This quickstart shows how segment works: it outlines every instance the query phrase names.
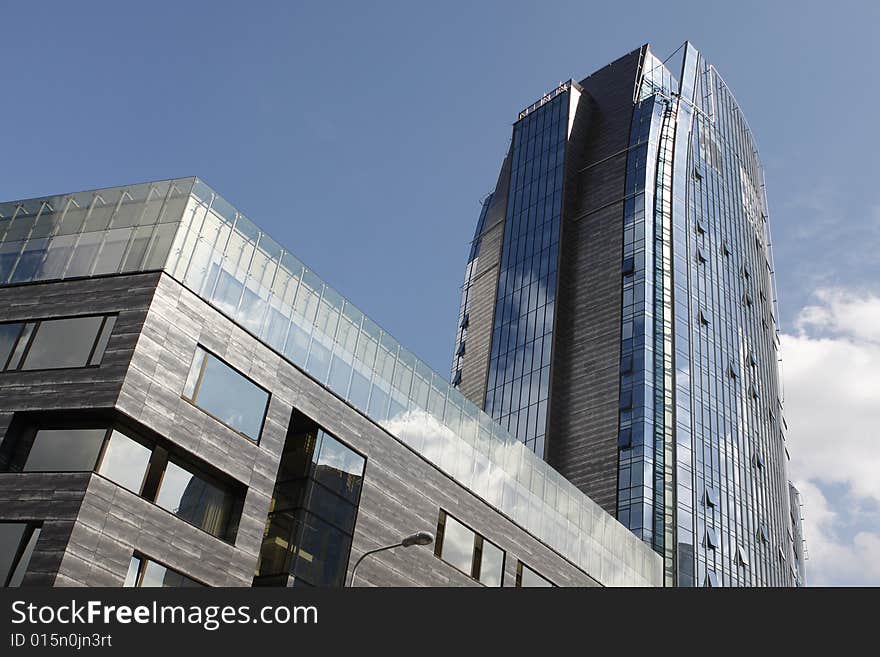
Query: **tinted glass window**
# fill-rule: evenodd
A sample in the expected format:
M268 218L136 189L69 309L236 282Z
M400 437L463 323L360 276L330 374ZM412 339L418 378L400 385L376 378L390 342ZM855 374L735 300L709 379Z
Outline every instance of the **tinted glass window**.
M306 583L313 586L342 586L349 552L349 537L336 528L311 514L305 513L301 536L295 551L298 557L294 568L295 583Z
M104 318L103 316L41 321L39 325L21 369L29 370L80 367L87 365Z
M29 537L25 531L27 537L21 553L9 578L7 586L12 587L19 587L23 580L41 531L40 527L32 527Z
M13 568L23 538L28 527L26 523L0 523L0 585L5 585Z
M482 550L482 556L480 574L480 581L489 586L501 586L503 577L504 553L500 548L483 539Z
M446 517L440 556L443 560L469 575L472 573L475 533L452 517L447 515Z
M524 587L552 587L554 584L525 565L525 564L519 563L520 571L519 586Z
M231 497L226 491L194 474L172 461L168 461L155 503L181 518L216 536L221 536L225 533L226 527L231 511Z
M198 406L216 418L255 441L259 438L270 394L212 355L200 349L195 358L185 394Z
M94 469L107 429L42 429L37 432L24 467L24 471L90 471Z
M148 559L134 556L131 561L125 583L125 587L200 587L204 585L180 573Z
M22 327L22 323L8 323L6 324L0 324L0 371L4 368L11 354Z
M98 472L116 483L134 492L139 494L150 459L151 450L118 431L113 431L105 449Z
M321 446L314 473L315 480L341 495L354 504L358 502L365 464L364 458L328 434L322 432Z

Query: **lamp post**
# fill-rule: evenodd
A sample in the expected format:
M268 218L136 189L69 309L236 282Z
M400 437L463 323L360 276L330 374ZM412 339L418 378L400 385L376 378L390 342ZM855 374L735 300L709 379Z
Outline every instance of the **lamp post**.
M357 570L362 561L367 557L374 554L399 547L424 546L432 544L434 540L434 536L431 532L421 531L404 538L398 543L367 551L360 557L353 568L349 587L354 585Z

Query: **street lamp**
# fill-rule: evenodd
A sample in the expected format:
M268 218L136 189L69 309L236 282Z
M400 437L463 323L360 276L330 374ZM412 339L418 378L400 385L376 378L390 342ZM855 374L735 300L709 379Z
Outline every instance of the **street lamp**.
M362 561L368 556L384 551L393 549L399 547L424 546L432 544L434 540L434 534L424 531L419 531L404 538L398 543L367 551L358 559L353 569L349 587L354 585L357 570Z

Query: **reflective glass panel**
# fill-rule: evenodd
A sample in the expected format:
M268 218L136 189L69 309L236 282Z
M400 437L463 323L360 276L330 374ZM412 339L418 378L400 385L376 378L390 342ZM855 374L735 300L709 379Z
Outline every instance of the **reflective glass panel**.
M224 535L231 510L232 502L231 497L226 491L194 474L172 461L168 461L155 503L177 516L218 537Z
M440 556L443 560L469 575L472 573L475 533L447 514L446 519Z
M480 574L480 581L488 586L498 587L502 586L504 559L505 552L488 541L483 540L481 565Z
M2 522L0 525L0 585L5 585L12 569L22 540L28 525L25 523L14 523Z
M97 472L132 492L139 493L150 461L151 450L118 431L113 431L105 449Z
M106 433L106 429L44 429L37 432L23 471L52 471L56 472L75 471L93 471Z
M191 399L195 404L219 420L253 440L258 442L270 394L211 354L199 349L205 355L195 357L189 379L194 389ZM202 367L200 375L194 368Z
M520 563L521 574L519 586L524 587L552 587L554 584L524 564Z
M331 436L323 432L321 448L314 472L315 480L326 486L352 503L357 504L359 498L365 463L365 458L353 451Z
M51 320L44 320L39 324L22 366L22 370L32 370L83 367L87 365L104 317L99 316Z
M0 372L4 368L15 345L22 328L22 323L7 323L5 324L0 324Z
M203 585L175 571L153 561L148 560L144 560L144 564L141 570L142 574L137 585L139 587L201 587Z
M41 529L40 527L33 528L25 546L9 578L8 587L19 587L21 584L25 575L32 555L40 535Z

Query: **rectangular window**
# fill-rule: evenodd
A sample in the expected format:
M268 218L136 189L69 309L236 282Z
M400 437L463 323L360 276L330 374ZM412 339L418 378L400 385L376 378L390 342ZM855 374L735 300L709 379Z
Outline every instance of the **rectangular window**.
M209 468L191 464L188 456L167 453L165 448L141 437L135 432L104 426L89 426L83 419L68 427L56 418L37 425L27 419L24 427L9 429L14 439L0 443L0 469L15 472L94 472L150 502L155 503L185 521L227 542L233 543L244 496L238 485L221 474L211 475Z
M201 587L205 585L141 555L135 554L131 560L125 582L123 587Z
M4 587L17 587L21 585L40 534L40 526L33 523L11 522L0 522L0 584Z
M367 459L319 427L313 420L295 410L292 414L274 490L270 514L267 520L254 586L289 586L339 587L344 585Z
M116 315L94 316L41 320L0 324L0 367L4 371L20 371L78 368L100 365L116 320Z
M210 481L205 477L194 473L187 467L173 460L169 460L165 469L156 498L156 504L176 515L186 521L218 537L224 536L231 515L233 504L232 495L222 487Z
M119 485L133 492L140 494L148 468L152 452L149 448L117 430L113 430L105 445L103 454L97 472Z
M518 561L517 566L516 587L555 587L556 585L520 561Z
M107 430L99 427L99 429L43 429L37 430L23 469L26 472L61 472L90 471L94 470Z
M487 586L502 587L505 552L443 510L441 510L439 515L435 555L465 574L481 582Z
M269 393L245 376L212 354L198 346L183 393L183 397L216 419L244 435L253 441L258 443L269 400Z

